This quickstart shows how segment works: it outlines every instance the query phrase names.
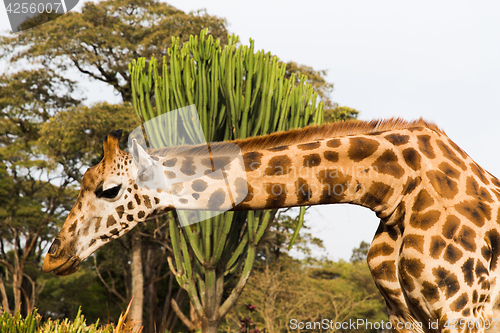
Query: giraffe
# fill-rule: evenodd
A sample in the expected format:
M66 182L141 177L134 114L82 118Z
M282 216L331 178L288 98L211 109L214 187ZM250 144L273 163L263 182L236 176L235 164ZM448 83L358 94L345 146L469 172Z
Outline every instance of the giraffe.
M487 328L497 328L496 321L500 318L499 275L500 233L500 181L480 167L437 126L424 120L408 121L397 119L343 122L309 127L231 142L241 149L244 162L227 159L228 148L225 143L212 143L210 158L198 152L198 148L176 153L176 147L146 152L135 143L131 156L118 148L121 132L116 131L109 134L104 142L104 156L101 162L85 173L76 203L45 257L43 270L60 275L71 274L77 270L80 262L106 243L121 236L145 219L175 208L216 210L220 209L247 210L340 203L348 203L369 207L381 220L369 250L367 261L374 280L385 301L393 330L401 332L434 332L483 331ZM147 180L158 173L171 184L162 189L138 185L135 179ZM227 195L220 181L209 175L217 163L233 187L233 195ZM183 182L176 182L177 177L198 172L200 177Z

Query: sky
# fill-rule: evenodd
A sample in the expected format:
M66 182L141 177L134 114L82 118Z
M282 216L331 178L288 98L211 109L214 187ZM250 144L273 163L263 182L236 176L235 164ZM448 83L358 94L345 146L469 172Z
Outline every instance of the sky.
M500 1L483 1L479 2L448 0L435 1L361 0L351 1L324 0L297 1L267 0L242 1L216 0L207 1L187 0L170 0L169 4L187 12L205 8L208 14L226 18L229 32L239 35L242 44L248 44L249 37L255 40L255 49L264 49L286 61L291 61L328 71L327 80L335 85L331 99L343 106L348 106L360 111L359 119L366 120L393 117L400 117L410 120L422 117L437 124L454 141L484 168L496 176L500 176L500 98ZM363 241L370 242L379 224L374 213L364 208L352 205L313 206L307 213L306 220L313 234L323 240L328 252L317 252L334 260L341 259L349 260L353 249ZM105 100L116 104L120 100L112 89L94 83L85 85L89 103ZM6 13L3 7L0 11L0 31L9 29Z

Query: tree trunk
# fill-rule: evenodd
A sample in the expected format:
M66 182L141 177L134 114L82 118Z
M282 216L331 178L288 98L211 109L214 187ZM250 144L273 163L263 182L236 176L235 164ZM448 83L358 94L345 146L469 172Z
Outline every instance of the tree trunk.
M141 237L138 230L132 230L132 262L131 266L132 294L133 299L130 311L130 318L135 324L135 331L137 332L142 325L143 318L142 315L143 315L144 281L142 263L142 258Z
M214 319L210 320L206 318L205 317L202 321L202 332L205 333L218 333L218 329L220 324L221 319Z

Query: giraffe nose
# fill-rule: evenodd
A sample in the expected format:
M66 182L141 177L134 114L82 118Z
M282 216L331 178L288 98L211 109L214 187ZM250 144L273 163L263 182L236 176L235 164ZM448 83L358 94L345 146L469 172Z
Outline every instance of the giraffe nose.
M55 256L56 253L59 248L60 244L61 243L59 239L55 239L50 248L49 249L48 253L53 256Z

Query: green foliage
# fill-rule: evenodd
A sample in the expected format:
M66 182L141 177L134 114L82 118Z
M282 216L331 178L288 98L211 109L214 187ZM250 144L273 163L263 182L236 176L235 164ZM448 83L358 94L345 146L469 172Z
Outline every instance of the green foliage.
M20 313L16 313L15 315L10 315L6 312L1 313L0 318L0 332L5 333L35 333L39 327L41 318L35 309L32 313L30 313L24 318L21 317Z
M368 252L370 247L370 244L366 242L362 241L359 247L354 249L350 260L351 262L360 263L366 263L367 259Z
M333 108L329 108L327 112L325 109L325 122L343 121L352 119L356 119L359 113L360 112L350 107L334 105L334 107Z
M204 28L210 28L210 33L225 42L227 34L224 20L201 12L187 14L163 2L155 0L110 0L97 3L85 2L81 12L72 11L55 20L13 36L1 37L0 42L4 47L0 55L11 57L13 62L28 59L40 64L45 68L57 68L58 72L71 68L75 68L88 77L110 84L120 93L124 101L131 101L130 76L127 70L128 63L137 58L165 54L171 45L171 36L178 36L182 42L187 41L190 35L197 34Z
M42 126L39 142L42 152L65 168L66 172L76 175L74 179L81 180L80 169L82 165L89 166L97 164L103 156L102 143L106 135L110 132L117 129L123 129L125 136L141 124L134 115L132 104L120 104L114 105L106 103L100 103L90 107L82 106L71 108L64 112L60 112Z
M248 311L249 305L253 306L251 317L256 327L269 333L286 332L292 319L302 322L309 322L320 321L325 318L336 322L363 319L373 322L388 321L385 312L385 302L376 287L366 264L349 263L341 261L333 262L326 260L321 260L306 265L302 262L283 255L280 261L270 264L264 263L257 265L251 276L238 304L232 312L227 316L226 321L222 326L235 331L240 319L249 316Z
M133 323L126 323L122 325L120 320L116 326L108 324L104 325L99 324L99 321L93 324L87 325L86 320L79 307L73 322L68 319L55 320L49 319L42 323L42 318L38 313L37 308L23 318L19 313L10 316L7 312L0 313L0 332L5 333L130 333L134 331L133 327ZM121 318L125 319L126 314Z
M41 124L49 118L52 113L77 103L75 99L64 95L64 91L59 90L60 86L71 86L71 82L54 73L49 69L19 71L14 74L0 76L0 161L0 190L3 194L0 198L0 265L3 269L0 273L0 296L4 310L8 312L17 312L21 310L21 302L24 301L23 313L29 313L33 309L36 293L36 278L41 272L35 268L40 264L41 256L48 239L52 238L55 225L61 218L74 192L64 181L59 181L60 186L54 185L53 180L61 177L54 174L54 165L40 155L37 143L40 133Z

